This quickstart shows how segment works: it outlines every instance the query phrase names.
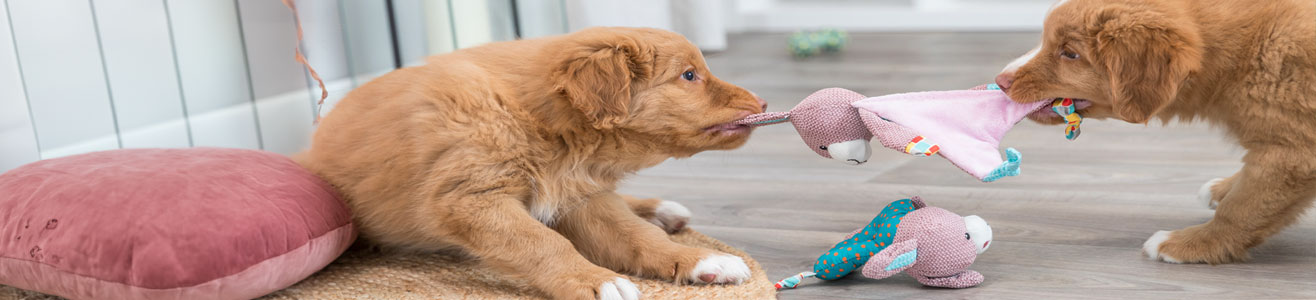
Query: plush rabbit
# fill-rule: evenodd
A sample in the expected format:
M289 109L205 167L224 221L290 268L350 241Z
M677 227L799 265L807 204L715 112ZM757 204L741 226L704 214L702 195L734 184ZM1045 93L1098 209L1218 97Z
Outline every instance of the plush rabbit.
M752 115L736 122L741 125L758 126L789 122L795 127L806 144L819 155L854 164L866 163L872 152L868 142L875 138L885 147L917 156L940 154L959 168L985 182L1019 174L1020 153L1012 148L1006 149L1007 159L1001 159L998 148L1000 140L1005 133L1028 114L1042 109L1053 102L1020 103L1009 100L1005 93L989 84L971 90L924 92L888 95L870 98L847 89L831 88L816 91L788 112L770 112ZM1078 115L1074 112L1072 101L1066 106L1061 106L1060 100L1055 100L1053 110L1071 120L1070 137L1077 137Z
M927 286L951 288L964 288L976 286L985 279L981 274L967 268L975 261L976 257L990 247L993 232L984 220L976 216L963 217L938 207L927 207L919 197L892 202L865 227L857 230L817 259L812 272L804 272L777 282L776 289L797 287L804 278L815 277L825 280L835 280L857 270L865 277L880 279L890 277L903 271Z

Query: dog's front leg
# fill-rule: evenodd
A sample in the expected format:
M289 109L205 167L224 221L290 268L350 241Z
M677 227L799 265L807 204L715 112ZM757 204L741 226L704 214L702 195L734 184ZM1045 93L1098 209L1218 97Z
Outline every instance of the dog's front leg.
M480 259L482 263L510 276L527 279L530 284L555 299L638 299L640 295L634 284L619 274L591 263L578 253L567 239L529 215L524 205L513 197L487 193L467 196L449 201L432 202L422 213L434 216L432 232L439 234L436 238L455 243Z
M636 215L628 206L621 196L609 191L592 196L580 206L564 213L556 224L557 229L572 242L580 252L595 263L620 272L681 282L704 283L739 283L749 278L750 270L740 257L706 249L687 246L673 242L662 229Z
M1226 193L1218 201L1215 217L1206 223L1175 231L1159 231L1144 244L1143 250L1150 258L1175 263L1206 263L1215 264L1247 260L1247 251L1296 221L1303 211L1310 207L1316 194L1316 161L1306 149L1296 150L1285 147L1272 147L1263 149L1253 149L1245 156L1243 169L1225 181L1226 186L1214 185L1211 192L1220 191Z

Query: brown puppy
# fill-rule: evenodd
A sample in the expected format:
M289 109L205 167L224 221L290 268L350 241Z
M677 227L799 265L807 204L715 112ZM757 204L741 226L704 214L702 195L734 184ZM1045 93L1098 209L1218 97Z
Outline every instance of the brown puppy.
M1223 127L1247 152L1242 170L1230 177L1208 181L1199 193L1203 201L1218 211L1210 222L1175 231L1158 231L1144 245L1143 251L1152 259L1178 263L1224 263L1248 259L1248 250L1297 220L1316 198L1316 0L1063 0L1053 6L1045 22L1042 45L1009 65L996 79L1016 101L1033 101L1057 97L1084 98L1091 106L1078 110L1083 117L1114 118L1133 123L1144 123L1155 117L1166 123L1177 117L1181 121L1203 120ZM1056 124L1064 122L1053 115L1039 114L1029 117L1041 123Z
M726 124L765 108L766 103L746 90L718 79L710 73L700 52L682 36L658 29L594 28L563 36L489 44L432 57L427 65L394 71L352 91L320 124L310 149L298 159L337 187L349 203L364 239L391 248L420 250L459 249L507 275L522 278L554 298L636 299L640 292L618 272L678 282L737 283L749 277L749 269L738 256L675 244L656 223L672 231L684 225L689 212L678 204L653 199L639 200L615 194L616 183L630 174L673 157L686 157L704 150L733 149L746 142L750 129Z

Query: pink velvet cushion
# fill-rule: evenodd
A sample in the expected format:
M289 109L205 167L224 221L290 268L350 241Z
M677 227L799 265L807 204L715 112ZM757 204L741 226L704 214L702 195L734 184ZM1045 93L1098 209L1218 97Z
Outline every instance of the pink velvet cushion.
M263 151L230 149L199 148L114 150L40 161L0 174L0 284L78 299L251 299L291 285L329 264L349 246L355 236L348 210L328 184L284 156Z

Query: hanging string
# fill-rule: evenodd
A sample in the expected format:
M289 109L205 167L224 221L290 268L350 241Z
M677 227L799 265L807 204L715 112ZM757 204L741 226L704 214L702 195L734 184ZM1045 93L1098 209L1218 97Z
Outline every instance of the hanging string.
M303 37L303 32L301 24L294 1L295 0L281 0L292 12L297 33L297 43L294 50L296 60L303 65L318 84L321 91L320 98L315 107L315 116L312 124L318 124L321 114L321 109L328 94L327 90L323 81L316 71L312 68L305 56L303 54L300 48Z

